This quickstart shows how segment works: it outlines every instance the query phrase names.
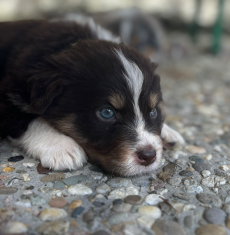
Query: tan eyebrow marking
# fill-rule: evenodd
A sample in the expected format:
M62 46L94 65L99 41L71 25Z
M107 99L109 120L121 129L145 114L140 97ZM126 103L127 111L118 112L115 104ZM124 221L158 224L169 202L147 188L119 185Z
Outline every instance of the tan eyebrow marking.
M120 94L113 94L113 95L109 97L109 101L114 107L114 108L118 109L122 109L124 107L125 101L124 97Z
M158 93L156 94L151 93L150 96L150 106L152 109L155 108L155 107L157 104L159 100L159 94Z

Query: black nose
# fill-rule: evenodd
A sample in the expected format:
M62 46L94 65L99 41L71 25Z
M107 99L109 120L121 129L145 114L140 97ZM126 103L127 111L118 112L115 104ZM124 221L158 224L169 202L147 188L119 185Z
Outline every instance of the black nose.
M142 150L137 152L138 159L140 164L146 166L150 165L152 163L156 160L156 152L153 148L152 150Z

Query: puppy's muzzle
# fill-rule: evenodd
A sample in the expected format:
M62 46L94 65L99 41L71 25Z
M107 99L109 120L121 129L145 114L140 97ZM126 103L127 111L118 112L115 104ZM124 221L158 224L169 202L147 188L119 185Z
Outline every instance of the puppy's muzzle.
M147 166L153 163L156 159L156 153L155 149L151 149L149 150L140 150L136 152L137 156L137 160L140 165Z

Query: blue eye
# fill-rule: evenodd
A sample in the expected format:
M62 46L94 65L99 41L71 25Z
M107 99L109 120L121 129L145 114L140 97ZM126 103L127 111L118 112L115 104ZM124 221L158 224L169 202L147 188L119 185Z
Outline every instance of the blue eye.
M104 119L113 119L115 115L115 112L110 108L104 108L99 111L100 116Z
M157 116L157 111L155 107L150 113L150 118L156 118Z

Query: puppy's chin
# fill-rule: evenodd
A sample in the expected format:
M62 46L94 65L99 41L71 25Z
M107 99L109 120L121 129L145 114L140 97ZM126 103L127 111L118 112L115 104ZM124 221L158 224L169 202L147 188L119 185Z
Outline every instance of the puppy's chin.
M102 168L107 172L114 175L123 176L130 177L128 176L133 176L149 174L153 173L153 171L157 170L161 165L163 147L158 147L158 149L156 149L156 157L154 162L147 166L141 165L137 160L136 155L133 150L129 150L123 151L123 154L118 155L112 154L114 155L95 155L95 151L90 157L90 153L89 156L89 162Z

